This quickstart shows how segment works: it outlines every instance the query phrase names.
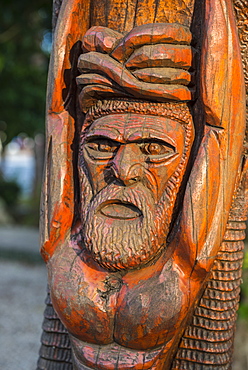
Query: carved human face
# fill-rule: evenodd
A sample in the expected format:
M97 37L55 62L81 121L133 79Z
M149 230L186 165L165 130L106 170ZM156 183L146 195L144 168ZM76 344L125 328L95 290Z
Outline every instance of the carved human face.
M82 231L86 248L90 250L94 259L103 266L110 269L134 268L141 264L149 262L165 245L178 186L181 181L186 164L185 155L185 147L186 133L182 124L177 121L165 117L130 113L128 114L122 113L105 116L95 120L87 130L83 132L79 164L79 171L81 179L82 219ZM90 187L87 183L86 173L89 179Z

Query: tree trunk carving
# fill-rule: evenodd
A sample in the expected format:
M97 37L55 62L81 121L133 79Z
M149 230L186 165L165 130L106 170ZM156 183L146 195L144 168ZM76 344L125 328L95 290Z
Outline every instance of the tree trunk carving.
M248 212L247 146L245 138L245 86L248 92L247 67L247 1L216 0L158 1L131 0L127 2L117 0L54 1L55 41L48 86L47 141L46 178L43 191L41 229L41 253L48 267L48 294L44 316L42 342L37 369L102 369L106 370L117 369L231 369L236 317L239 300L247 210Z

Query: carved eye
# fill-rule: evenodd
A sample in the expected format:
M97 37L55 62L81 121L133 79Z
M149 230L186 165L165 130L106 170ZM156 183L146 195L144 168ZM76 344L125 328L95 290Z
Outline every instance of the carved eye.
M146 143L148 144L144 144L143 148L142 146L142 151L144 154L151 155L157 155L162 154L163 150L163 146L157 143Z
M140 149L142 152L144 154L150 157L151 160L161 158L161 159L170 157L170 156L175 154L175 148L166 144L161 143L157 142L149 142L147 143L143 143L140 145ZM154 158L151 157L155 156L154 157Z
M104 139L98 138L100 139L93 139L93 140L86 143L85 146L90 156L96 159L108 159L113 157L115 152L118 150L119 144L116 142L112 140Z
M103 141L99 142L98 146L98 150L102 152L114 152L117 148L117 147L113 142L105 140L106 141Z

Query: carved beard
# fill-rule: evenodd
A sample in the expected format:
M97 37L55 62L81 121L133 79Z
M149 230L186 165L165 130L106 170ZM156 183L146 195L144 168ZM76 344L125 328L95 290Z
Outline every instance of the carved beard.
M112 271L123 269L132 269L149 262L165 247L168 232L170 224L177 191L176 183L170 179L166 189L158 204L155 204L152 194L141 182L132 187L122 187L114 184L110 184L93 197L92 189L90 184L86 175L81 167L80 171L82 183L82 191L81 195L82 207L82 234L85 246L91 253L93 258L99 265ZM100 212L101 206L113 200L118 202L131 204L139 209L141 216L131 220L127 220L109 219Z

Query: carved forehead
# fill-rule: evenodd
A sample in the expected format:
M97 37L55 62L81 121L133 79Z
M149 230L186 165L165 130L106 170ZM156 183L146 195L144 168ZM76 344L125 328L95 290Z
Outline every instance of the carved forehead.
M182 126L178 121L165 117L148 115L133 113L121 113L119 114L112 114L98 118L91 124L86 133L86 137L99 136L105 136L118 141L128 141L152 138L170 141L173 146L177 140L183 136L184 130Z
M83 127L83 131L89 126L97 119L104 116L112 114L127 113L133 113L140 114L157 117L165 117L179 122L184 125L191 124L192 122L192 117L188 107L185 103L163 103L143 101L132 101L123 99L121 100L110 100L98 101L96 105L90 108L86 116L85 121Z

